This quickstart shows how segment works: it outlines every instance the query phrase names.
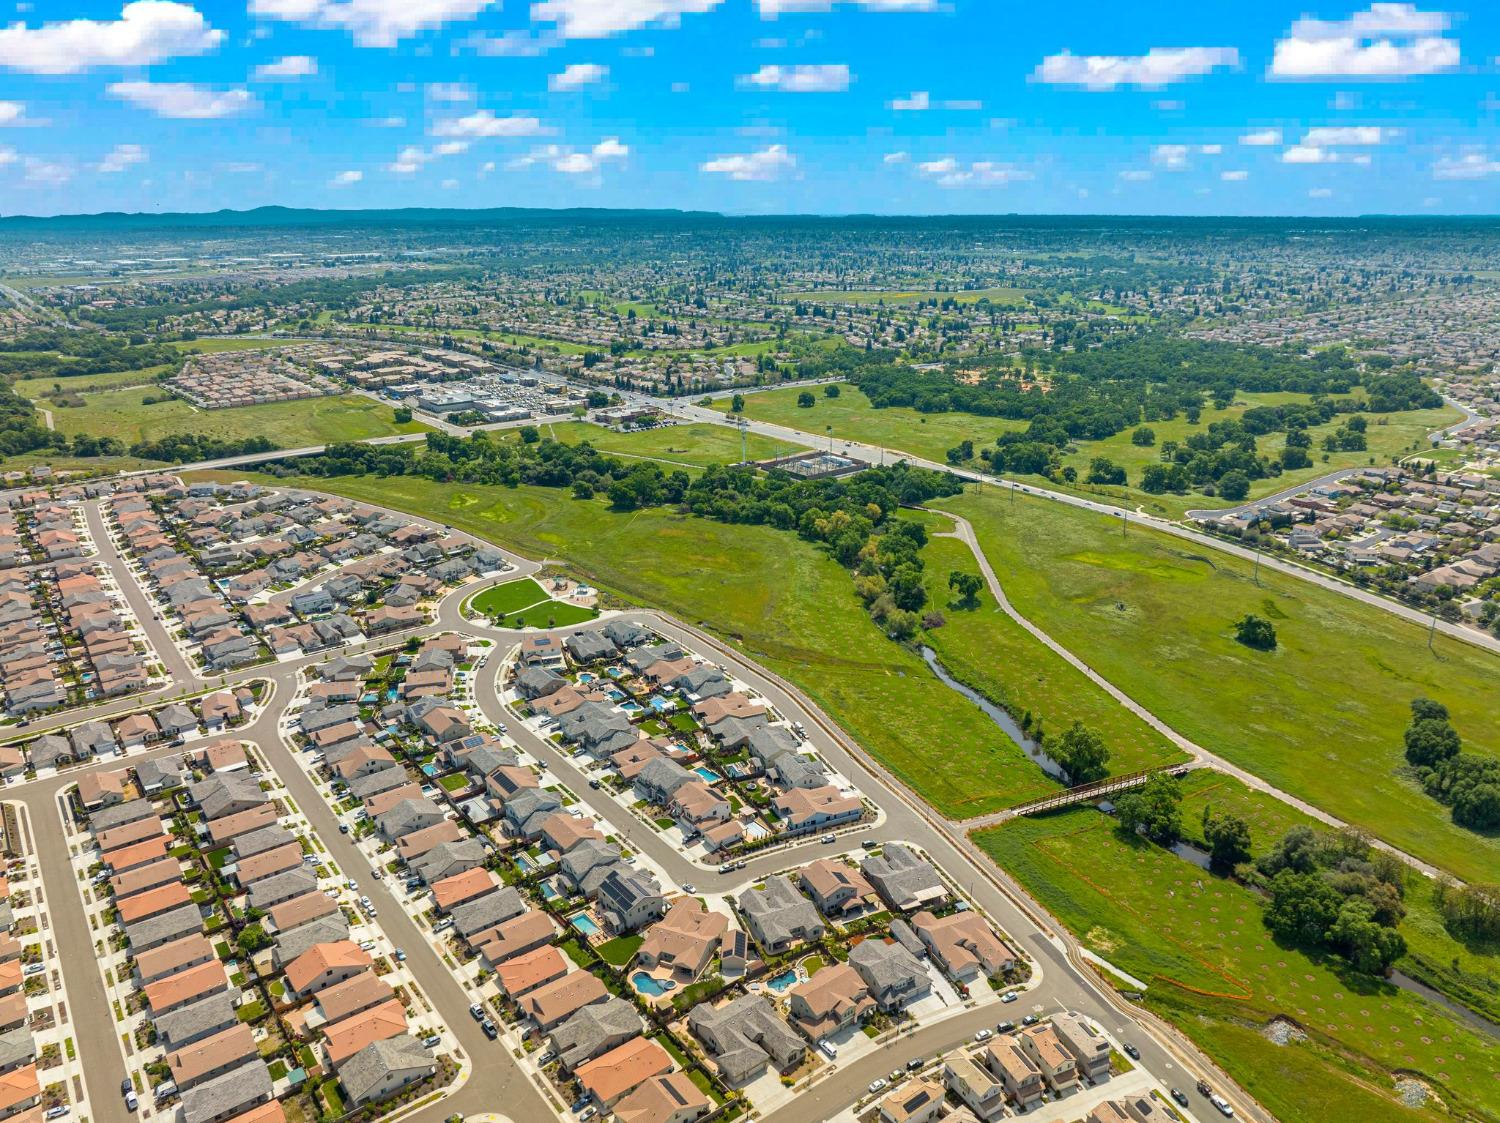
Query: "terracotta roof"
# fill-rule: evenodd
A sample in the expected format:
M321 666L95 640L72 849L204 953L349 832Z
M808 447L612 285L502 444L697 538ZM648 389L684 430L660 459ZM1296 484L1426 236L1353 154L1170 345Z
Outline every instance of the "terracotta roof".
M191 893L181 881L175 881L131 896L117 902L116 908L120 922L129 923L187 903L191 900Z
M186 1001L225 989L228 983L227 976L221 963L214 960L159 979L147 985L144 989L147 1002L154 1013L175 1007Z
M180 1085L191 1082L206 1073L228 1067L238 1060L251 1055L257 1051L249 1025L237 1024L167 1055L166 1060L171 1070L173 1080Z
M568 973L569 961L558 949L549 945L543 946L501 963L495 970L496 980L502 991L513 998L517 998L543 985L563 977Z
M287 965L285 973L288 984L297 992L301 992L320 975L328 970L343 967L368 967L372 961L370 956L351 941L342 940L333 942L317 944Z
M604 1105L610 1105L650 1078L671 1072L675 1066L671 1057L656 1041L639 1037L577 1067L576 1075L582 1088Z
M440 911L446 911L464 902L481 896L499 887L501 883L494 873L481 865L440 880L431 887L434 902Z
M41 1089L38 1081L36 1065L34 1063L0 1074L0 1110L6 1110L41 1094Z
M383 1040L407 1032L407 1021L403 1005L398 999L392 999L358 1015L344 1019L327 1032L327 1047L330 1063L337 1066L375 1041Z
M184 965L201 959L206 955L213 959L212 943L202 933L193 933L141 953L135 957L136 967L143 979L152 980L172 974Z

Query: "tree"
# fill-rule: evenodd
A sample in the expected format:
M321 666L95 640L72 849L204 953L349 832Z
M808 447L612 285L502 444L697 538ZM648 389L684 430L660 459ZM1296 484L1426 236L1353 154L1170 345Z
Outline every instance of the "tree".
M1146 426L1141 426L1132 433L1131 440L1134 445L1142 447L1150 447L1154 445L1156 440L1156 436L1154 430Z
M959 594L959 604L967 607L971 607L977 604L978 595L983 585L983 580L979 575L955 571L951 571L948 579L948 587Z
M1430 718L1446 721L1450 719L1449 710L1442 704L1424 697L1419 697L1411 700L1410 707L1413 720Z
M1071 784L1078 785L1090 783L1103 779L1108 773L1107 767L1110 755L1108 748L1098 734L1076 720L1048 752L1064 770Z
M1374 906L1362 897L1351 897L1344 901L1336 918L1325 933L1327 941L1343 953L1356 968L1368 974L1383 976L1406 951L1405 941L1397 931L1378 922L1374 915Z
M530 425L525 425L520 428L519 433L522 442L526 444L534 444L540 441L540 431L536 426Z
M1086 482L1092 484L1115 485L1124 485L1126 481L1126 474L1124 469L1116 465L1106 457L1096 457L1091 460Z
M840 395L841 389L838 383L832 383L824 386L824 396L830 399L837 399Z
M812 393L804 391L799 394L797 401L797 405L802 408L811 408L815 403L815 399Z
M1232 469L1221 476L1218 482L1218 492L1223 498L1233 501L1239 501L1244 499L1248 496L1250 484L1249 476L1243 471L1239 469Z
M252 922L241 929L236 938L236 943L243 955L250 957L260 950L270 946L272 940L259 922Z
M413 418L412 410L407 407L396 407L393 412L394 420L396 424L405 424L411 422Z
M1300 873L1285 868L1273 878L1270 887L1271 898L1264 915L1266 926L1278 937L1289 942L1305 946L1317 946L1323 943L1326 935L1339 916L1345 902L1341 894L1316 873Z
M1249 614L1235 622L1236 638L1239 643L1257 650L1271 651L1277 647L1277 636L1273 625L1268 621L1253 614Z
M1461 748L1461 741L1455 729L1445 717L1415 717L1404 733L1406 760L1415 767L1433 767L1458 755Z
M1308 826L1297 826L1288 830L1275 846L1257 861L1257 866L1264 875L1272 877L1284 870L1308 874L1317 868L1318 839L1316 833Z
M1213 864L1224 867L1232 867L1249 859L1251 855L1251 834L1249 824L1242 818L1231 813L1215 814L1210 806L1206 806L1203 813L1203 836L1208 845Z
M745 398L743 394L735 393L731 399L731 412L738 414L743 413L745 406Z
M1115 803L1121 829L1131 833L1143 833L1152 840L1162 845L1170 845L1178 840L1181 834L1181 791L1179 782L1168 773L1160 772L1153 775L1143 786L1120 797Z

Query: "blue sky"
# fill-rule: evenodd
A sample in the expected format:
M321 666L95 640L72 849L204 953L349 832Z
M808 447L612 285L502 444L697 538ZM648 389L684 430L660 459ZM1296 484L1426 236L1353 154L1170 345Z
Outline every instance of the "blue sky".
M0 28L0 214L259 206L585 206L702 208L735 212L1328 214L1497 212L1500 184L1500 2L1469 0L1466 8L1380 3L1068 0L1046 5L980 0L99 0L40 0L8 6Z

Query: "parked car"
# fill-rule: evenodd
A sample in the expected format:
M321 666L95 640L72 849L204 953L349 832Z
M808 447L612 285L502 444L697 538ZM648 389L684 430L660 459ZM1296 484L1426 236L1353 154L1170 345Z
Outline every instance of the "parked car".
M486 1036L491 1040L495 1040L498 1036L498 1029L496 1025L492 1020L485 1018L481 1023L481 1027Z
M907 1071L915 1071L921 1069L925 1063L923 1058L919 1057L913 1057L906 1064Z
M696 888L694 884L690 883L683 883L682 888L685 892L691 894L696 892Z
M1016 1025L1013 1021L1005 1020L996 1024L996 1033L1009 1033L1015 1030Z
M1027 1014L1022 1019L1022 1025L1029 1026L1036 1024L1040 1019L1034 1014Z
M1137 1047L1130 1043L1122 1043L1122 1049L1132 1060L1140 1060L1140 1053Z
M377 945L375 940L371 939L367 939L360 942L358 946L360 950L368 952L374 950Z
M719 875L726 874L734 871L734 863L730 863L725 863L720 866L718 870Z
M23 974L29 976L35 975L46 971L46 964L39 962L26 965L23 970Z
M136 1111L139 1105L138 1096L133 1089L125 1094L125 1105L128 1111Z
M168 1080L156 1086L154 1090L154 1095L157 1100L164 1099L175 1094L178 1090L175 1082Z
M129 1077L124 1077L121 1082L121 1095L123 1096L129 1093L133 1088L133 1083Z
M993 1031L987 1028L982 1028L973 1035L976 1042L982 1042L987 1040L993 1036Z
M873 850L877 844L874 840L866 839L861 841L861 847L866 850Z
M483 1021L486 1015L482 1005L476 1003L469 1006L469 1011L472 1017L477 1021Z
M584 1109L584 1110L579 1116L580 1121L586 1121L592 1119L597 1113L597 1108L591 1105Z
M820 840L821 843L826 844L834 843L836 840L836 836L831 833L822 836Z
M407 957L403 949L398 948L394 950L394 957L397 962L404 962Z
M1196 1089L1200 1095L1207 1097L1213 1096L1213 1091L1207 1080L1199 1079L1196 1084Z
M49 1120L53 1120L61 1118L69 1114L70 1108L66 1105L57 1105L46 1110L44 1114L44 1119Z
M1179 1105L1185 1107L1189 1106L1189 1097L1180 1089L1173 1086L1170 1090L1171 1098Z
M877 1078L868 1085L868 1092L873 1095L878 1093L884 1089L887 1085L886 1079L882 1078Z
M818 1049L830 1060L837 1060L837 1047L827 1040L823 1039L818 1042Z
M538 1057L537 1063L539 1068L543 1068L556 1059L556 1052L552 1050L547 1050Z
M342 834L348 834L350 829L348 823L339 823L339 832Z
M1005 993L1001 999L1002 1003L1011 1003L1017 1000L1019 994L1013 990Z
M1222 1096L1216 1094L1209 1097L1211 1104L1226 1118L1231 1118L1235 1115L1232 1107Z
M422 1039L422 1044L428 1048L436 1048L441 1042L441 1036L438 1034L432 1034Z

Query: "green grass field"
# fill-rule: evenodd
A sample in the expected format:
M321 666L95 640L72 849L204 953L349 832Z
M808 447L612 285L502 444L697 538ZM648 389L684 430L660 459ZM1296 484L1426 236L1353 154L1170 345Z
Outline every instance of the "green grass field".
M285 449L427 430L418 422L396 424L390 407L358 395L350 394L209 411L199 410L179 398L144 406L141 401L151 390L138 387L84 394L84 407L53 410L56 430L70 435L78 433L117 437L128 445L173 434L184 433L229 440L265 435Z
M543 426L543 433L565 443L574 444L586 441L602 452L655 459L692 467L739 463L741 458L741 441L738 431L708 422L698 422L640 431L620 432L584 422L570 422ZM749 433L746 449L751 460L769 459L801 448Z
M17 379L12 385L18 394L36 400L60 387L63 392L83 394L123 387L138 386L148 387L154 385L158 375L168 370L168 366L155 366L136 370L59 378L42 377Z
M470 600L470 606L476 611L487 614L506 614L531 606L549 598L547 594L535 580L526 577L496 585L479 593Z
M1123 537L1117 520L1024 495L1013 500L989 490L940 503L968 518L1016 609L1181 733L1277 786L1466 880L1493 881L1500 862L1500 840L1452 825L1448 810L1398 774L1410 699L1423 694L1446 703L1470 752L1500 752L1500 713L1494 705L1500 658L1464 643L1438 636L1430 653L1424 628L1297 578L1262 568L1259 586L1252 581L1251 564L1132 524ZM1254 652L1233 640L1231 623L1250 611L1273 621L1280 645L1273 653Z
M955 538L931 537L923 552L930 605L943 613L944 625L924 631L924 639L951 674L1018 717L1029 711L1042 729L1058 735L1076 719L1097 730L1111 749L1110 770L1114 775L1181 761L1187 757L1152 728L1129 712L1000 610L986 588L981 590L975 606L961 605L947 586L951 572L980 573L968 547ZM952 529L951 521L938 515L925 518L930 535Z
M857 440L944 463L946 451L967 438L978 444L991 441L1003 430L1025 428L1025 423L995 418L980 418L966 414L923 414L903 406L877 410L870 406L868 398L856 388L844 383L837 398L825 398L822 387L811 387L816 403L808 409L797 406L798 396L808 390L793 387L745 394L745 415L751 419L798 429L822 440L827 436L825 428L831 426L834 440ZM728 412L731 404L729 398L714 402L713 408Z
M655 509L625 514L612 513L601 501L577 501L554 489L437 484L410 477L388 478L289 479L279 484L325 490L432 517L527 555L565 561L609 593L663 610L714 633L802 688L867 750L946 815L961 819L985 814L1057 789L977 708L935 678L917 654L885 639L860 606L847 573L820 551L792 535L764 527L727 525ZM247 478L243 473L219 473L211 478Z
M901 406L875 410L859 389L844 384L837 399L825 399L820 388L812 388L816 401L811 409L797 406L800 389L788 388L745 395L745 413L752 419L796 428L820 439L831 424L834 438L875 444L943 463L948 449L969 438L977 449L990 445L1000 433L1027 428L1024 422L959 413L925 414ZM1146 464L1159 462L1161 445L1168 440L1180 442L1213 422L1237 418L1251 407L1311 400L1306 394L1241 392L1225 411L1206 406L1196 427L1182 417L1150 424L1157 442L1149 448L1132 444L1131 429L1101 441L1082 441L1062 462L1077 469L1082 481L1094 456L1104 456L1126 469L1129 487L1052 484L1046 486L1102 498L1132 508L1140 506L1155 514L1179 518L1186 510L1233 505L1226 501L1196 493L1151 495L1136 487ZM1338 428L1341 419L1310 430L1314 443L1313 466L1251 483L1251 498L1261 497L1341 468L1390 463L1392 459L1426 446L1426 435L1459 419L1459 411L1447 408L1368 416L1367 451L1324 454L1316 448L1324 436ZM1260 437L1259 449L1270 458L1278 456L1284 444L1284 434ZM721 400L713 408L729 410L729 400ZM973 467L984 468L977 457Z
M1494 1118L1500 1107L1493 1043L1440 1006L1389 984L1345 971L1339 962L1278 945L1263 926L1261 901L1249 888L1204 872L1168 851L1120 834L1109 819L1088 807L1011 823L974 835L983 849L1017 879L1090 948L1148 984L1145 1004L1176 1024L1232 1073L1276 1116L1287 1123L1359 1123L1407 1116L1391 1095L1396 1072L1417 1074L1463 1118ZM1292 1020L1307 1036L1279 1047L1259 1031L1279 1016Z

